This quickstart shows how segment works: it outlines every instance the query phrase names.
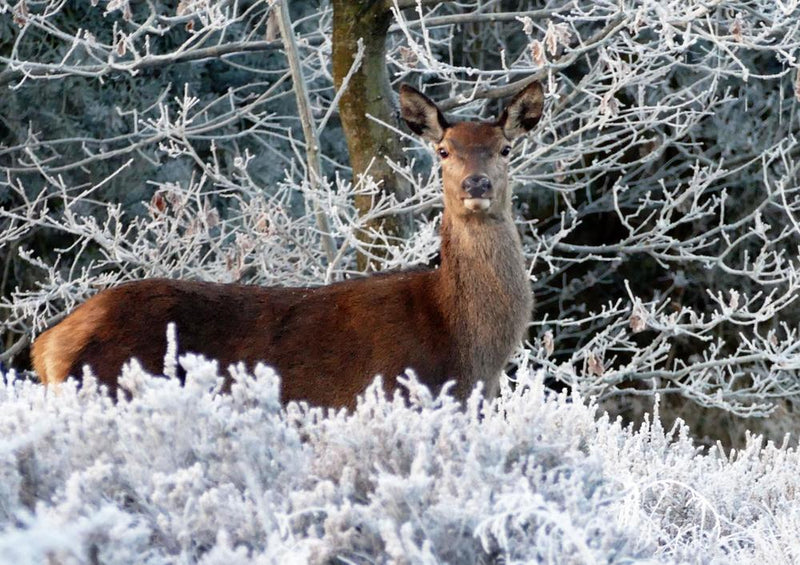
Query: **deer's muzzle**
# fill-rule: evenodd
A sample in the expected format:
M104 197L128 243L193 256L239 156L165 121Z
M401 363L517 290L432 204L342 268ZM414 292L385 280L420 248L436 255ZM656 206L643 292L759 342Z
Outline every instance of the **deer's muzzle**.
M485 211L490 207L492 198L491 192L492 188L492 184L489 178L483 175L472 175L465 178L462 183L463 196L462 199L465 207L472 212Z

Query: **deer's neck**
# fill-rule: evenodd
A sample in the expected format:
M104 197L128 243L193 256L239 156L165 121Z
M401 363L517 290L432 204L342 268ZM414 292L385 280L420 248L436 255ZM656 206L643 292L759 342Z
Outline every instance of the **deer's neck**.
M488 390L494 388L497 376L513 350L523 336L530 318L532 306L532 295L519 236L510 212L500 217L453 217L445 212L441 230L441 266L438 272L439 280L440 300L456 341L456 355L461 374L456 376L459 389L463 386L471 388L478 379L486 381Z

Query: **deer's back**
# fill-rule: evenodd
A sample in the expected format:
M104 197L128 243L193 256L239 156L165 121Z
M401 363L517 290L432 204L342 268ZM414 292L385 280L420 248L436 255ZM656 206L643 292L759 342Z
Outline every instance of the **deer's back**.
M95 375L113 391L123 363L135 356L146 370L158 374L163 370L167 325L172 322L176 324L179 352L199 353L220 361L222 367L243 360L250 368L259 361L274 367L282 377L282 399L308 399L323 405L350 405L376 374L384 375L387 387L394 387L395 377L409 367L414 369L423 381L434 387L454 376L449 332L442 312L433 299L435 272L419 271L358 279L316 288L263 287L154 279L128 283L99 293L36 341L33 353L36 370L46 382L57 382L69 375L80 375L83 364L90 365Z

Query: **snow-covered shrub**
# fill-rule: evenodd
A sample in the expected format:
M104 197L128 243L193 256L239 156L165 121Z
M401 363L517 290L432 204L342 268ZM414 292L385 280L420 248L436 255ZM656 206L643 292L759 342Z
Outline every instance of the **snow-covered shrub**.
M217 364L189 356L181 361L187 370L186 387L173 379L149 377L134 363L126 367L122 381L135 395L111 401L88 376L80 389L71 381L54 390L5 374L0 399L0 562L21 565L45 563L266 563L678 563L716 563L791 562L800 556L796 532L800 519L796 504L800 457L795 449L766 444L754 436L743 450L726 454L715 448L704 454L693 443L685 426L664 430L657 415L638 430L609 419L576 395L547 393L540 373L526 373L513 391L506 386L500 399L487 402L477 390L463 407L445 393L436 397L409 376L405 393L386 398L378 381L364 394L353 413L279 404L279 378L268 368L258 367L252 375L233 367L236 382L230 395L216 394L223 380Z

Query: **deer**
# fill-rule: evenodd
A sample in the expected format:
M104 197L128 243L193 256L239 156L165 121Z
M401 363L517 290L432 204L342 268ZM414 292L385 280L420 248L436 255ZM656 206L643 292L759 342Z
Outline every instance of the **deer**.
M98 381L115 398L122 366L134 357L147 372L157 375L163 371L168 323L174 323L180 348L218 361L223 367L242 361L249 367L261 362L275 369L281 378L281 402L304 401L317 406L354 408L357 396L380 374L387 392L397 387L397 377L412 369L421 383L436 391L452 379L452 395L463 401L481 381L487 398L497 393L502 370L524 335L532 315L533 297L520 238L513 217L508 165L513 141L534 128L542 116L544 97L541 85L534 81L514 96L498 119L491 121L464 121L451 123L433 101L410 85L400 85L400 114L411 131L432 145L441 165L443 210L440 228L440 267L420 268L359 277L315 287L268 287L157 278L128 282L98 292L33 341L32 364L42 383L49 387L78 375L87 364Z

